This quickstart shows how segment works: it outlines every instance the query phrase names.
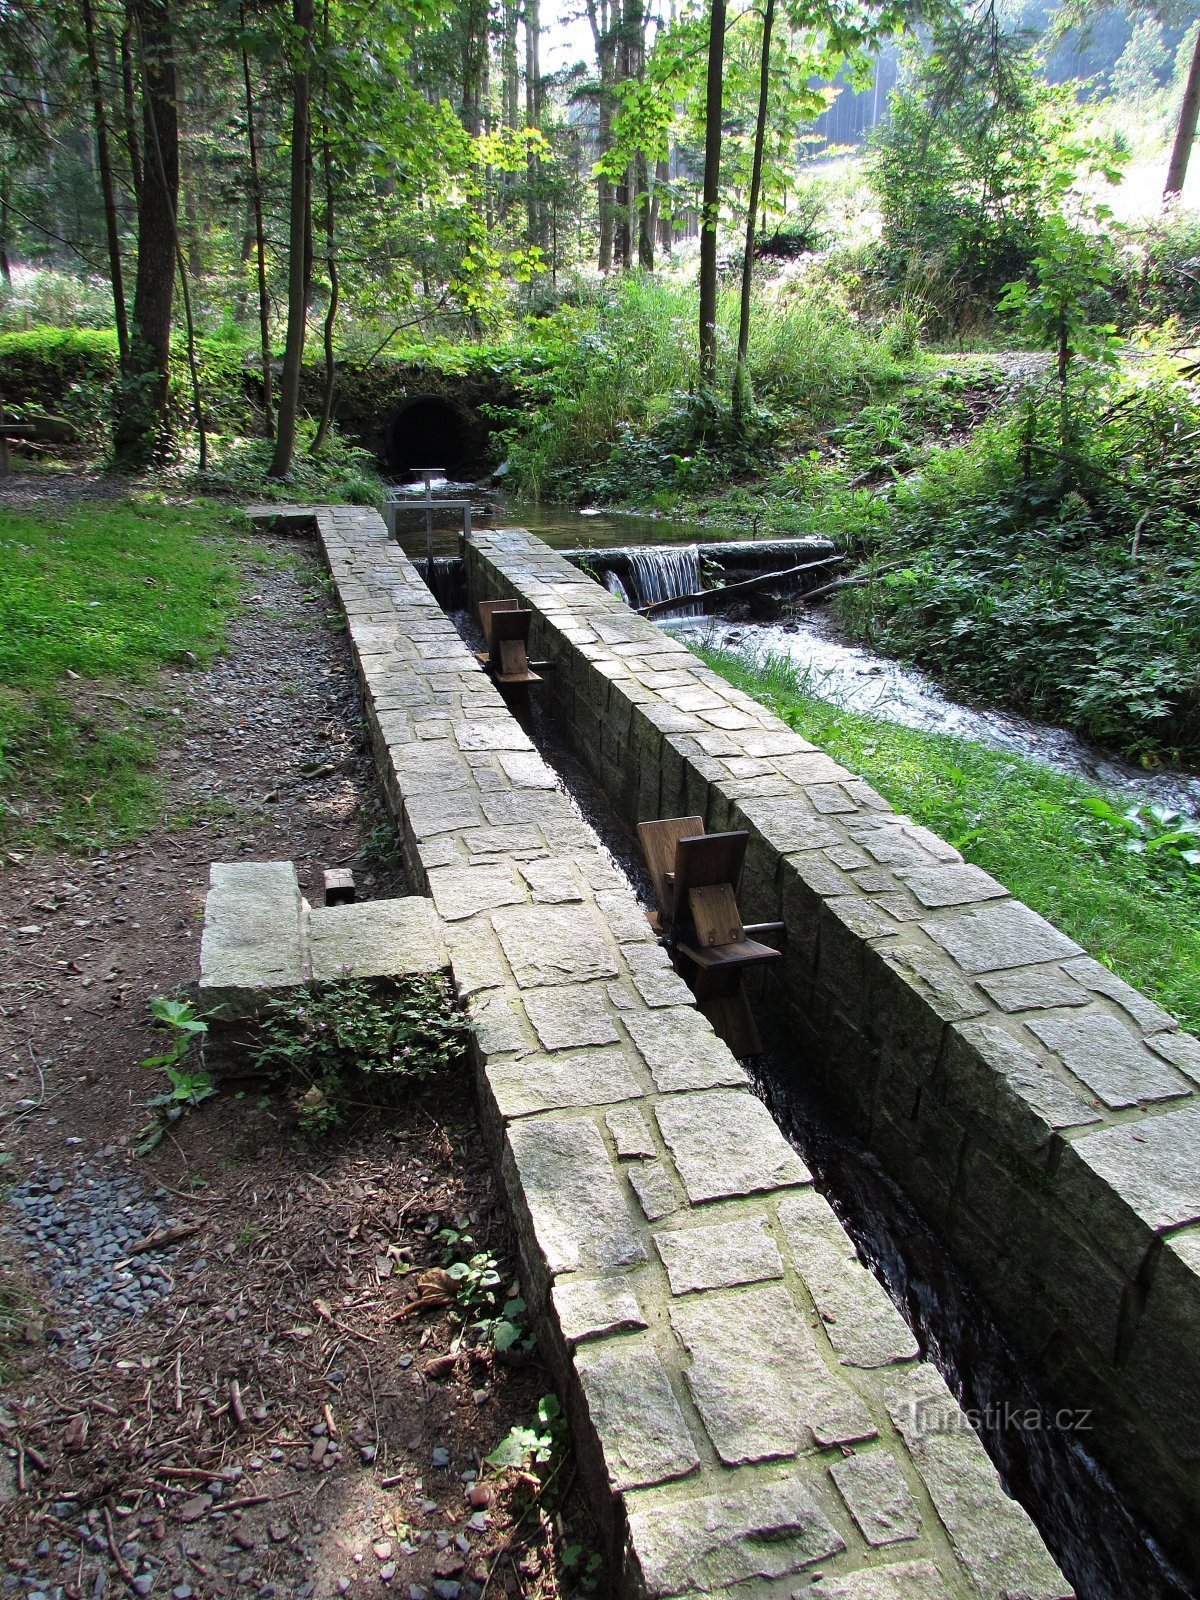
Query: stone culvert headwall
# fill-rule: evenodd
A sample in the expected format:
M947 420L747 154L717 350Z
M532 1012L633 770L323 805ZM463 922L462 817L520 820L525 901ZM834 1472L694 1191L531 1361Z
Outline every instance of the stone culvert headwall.
M1090 1413L1089 1444L1168 1547L1195 1574L1200 1562L1200 1042L933 834L894 813L879 795L525 532L479 533L466 555L472 599L516 595L535 611L531 653L559 661L547 683L577 750L628 821L698 813L710 828L747 827L751 835L741 898L747 919L786 921L785 959L766 981L758 1008L810 1080L901 1183L1062 1405Z
M400 477L414 466L443 466L451 478L470 479L486 475L499 463L492 430L507 426L503 413L522 404L513 374L482 369L461 374L445 374L429 367L383 358L364 369L340 362L337 377L336 422L342 433L374 454L382 470ZM403 422L405 407L427 400L446 407L438 430L429 429L430 446L438 440L437 459L410 460ZM301 403L316 416L320 413L325 374L319 365L310 363L302 370ZM421 428L422 447L427 436Z
M834 1215L657 946L636 900L374 512L318 507L313 518L344 610L377 757L401 827L414 883L428 889L442 921L454 984L471 1012L480 1109L522 1243L522 1283L567 1405L581 1471L616 1564L618 1593L659 1599L731 1592L739 1600L1057 1600L1071 1593L1022 1509L1005 1495L982 1447L879 1284L861 1265Z

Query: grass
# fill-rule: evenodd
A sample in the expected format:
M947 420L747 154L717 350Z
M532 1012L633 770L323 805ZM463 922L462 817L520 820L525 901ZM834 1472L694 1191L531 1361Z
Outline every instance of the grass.
M85 850L126 837L149 826L159 813L160 793L151 765L169 722L161 707L128 696L161 666L203 664L219 649L238 588L229 514L205 503L174 507L158 500L132 499L33 512L0 511L0 838L6 845L55 843Z
M1155 998L1192 1031L1200 1030L1200 875L1126 850L1124 832L1091 815L1082 804L1097 791L1081 779L956 737L916 730L841 708L808 692L791 662L752 663L735 654L700 647L698 654L727 680L760 700L798 731L869 782L896 807L932 829L1139 990Z

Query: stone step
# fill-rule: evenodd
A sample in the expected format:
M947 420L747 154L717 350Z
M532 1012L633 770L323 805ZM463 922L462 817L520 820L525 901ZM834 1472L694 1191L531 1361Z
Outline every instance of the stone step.
M200 1001L204 1013L215 1013L218 1026L254 1019L269 997L310 982L327 982L348 978L399 978L448 970L449 963L440 920L430 900L415 896L312 909L302 895L292 862L212 863L201 946Z

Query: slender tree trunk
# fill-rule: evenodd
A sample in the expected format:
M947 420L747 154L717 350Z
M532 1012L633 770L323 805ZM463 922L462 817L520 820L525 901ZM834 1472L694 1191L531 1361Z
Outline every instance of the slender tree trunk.
M81 0L96 143L98 171L105 221L115 322L121 371L127 367L129 358L129 338L125 299L118 217L113 174L109 151L107 122L96 42L95 23L91 0Z
M144 146L153 155L144 165L138 223L138 257L128 367L122 386L113 450L119 466L135 469L144 468L154 458L166 420L169 382L171 318L176 267L176 223L178 195L178 126L173 24L168 0L136 0L135 11L140 45Z
M331 423L334 404L336 373L333 336L339 304L339 279L335 248L334 188L332 160L328 141L322 141L322 160L325 195L325 228L326 262L330 291L323 327L323 340L325 364L324 390L322 410L318 428L309 450L316 455L324 445Z
M261 178L259 166L254 102L248 56L243 47L242 62L247 124L247 135L251 177L250 194L253 216L258 296L258 306L265 433L269 438L274 434L270 340L270 306L267 282L265 236ZM241 11L243 32L245 28L245 12L243 4Z
M744 256L742 271L739 325L736 362L732 399L734 425L740 427L751 396L747 365L747 355L751 316L751 304L756 218L760 192L770 88L770 53L776 0L766 0L762 37L759 90L750 190L748 199Z
M539 0L524 0L524 14L526 57L526 127L540 129L541 117L540 44L540 21ZM527 215L529 244L544 246L546 239L544 206L538 193L541 160L535 150L530 150L527 157Z
M611 146L612 92L615 75L615 42L610 24L611 14L608 0L586 0L587 15L592 33L599 77L598 114L598 156L602 162ZM613 191L610 179L602 172L597 174L597 196L599 232L597 262L599 272L608 273L613 263Z
M726 12L725 0L712 0L707 63L704 168L700 244L699 302L699 377L702 388L715 384L717 353L717 232L719 216L719 195L723 94L723 59Z
M656 164L654 198L654 209L657 236L660 248L670 261L673 244L673 225L670 159L659 159Z
M194 323L187 271L183 253L177 242L176 253L185 317L188 362L193 402L193 409L198 441L198 467L201 474L207 470L207 440L203 409L203 402L197 360Z
M1200 114L1200 33L1198 33L1186 85L1164 191L1164 199L1168 200L1182 192Z
M283 370L281 376L275 450L267 475L281 480L290 470L295 443L301 372L305 341L308 303L308 250L311 233L309 222L310 73L313 21L313 0L293 0L292 15L298 40L296 61L293 69L289 241L288 311Z
M472 0L462 12L462 120L465 128L474 138L482 132L485 66L488 46L488 11L485 0Z
M121 70L125 133L130 165L131 179L137 210L141 207L143 173L142 158L137 129L137 111L135 53L135 24L131 6L127 5L126 20L120 40Z
M12 285L12 272L9 250L10 203L11 181L10 173L6 170L0 178L0 273L6 284Z

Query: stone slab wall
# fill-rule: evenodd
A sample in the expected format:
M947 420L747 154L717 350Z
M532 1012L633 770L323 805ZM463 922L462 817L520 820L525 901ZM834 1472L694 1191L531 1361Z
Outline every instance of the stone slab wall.
M318 533L341 598L381 769L406 842L414 882L427 888L443 920L454 982L473 1016L480 1106L521 1236L525 1289L565 1398L580 1461L628 1596L809 1596L843 1600L1051 1600L1071 1593L1023 1511L1004 1494L983 1449L876 1280L863 1268L827 1204L652 939L636 900L374 513L336 508L316 512Z
M628 821L698 813L710 828L747 827L751 836L741 898L747 919L786 921L785 958L768 979L759 1010L814 1082L913 1197L1018 1346L1036 1363L1061 1406L1089 1413L1086 1440L1180 1561L1200 1571L1200 1042L929 831L894 813L879 795L526 532L481 532L467 554L472 599L517 595L535 610L532 653L559 661L547 683L580 754Z

